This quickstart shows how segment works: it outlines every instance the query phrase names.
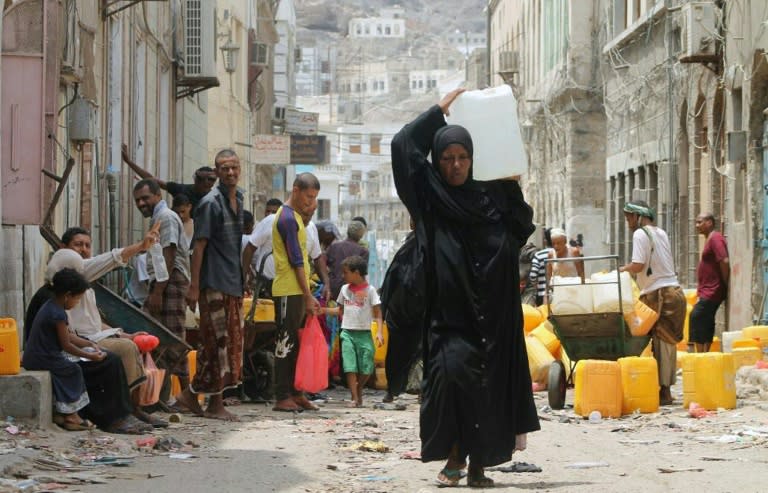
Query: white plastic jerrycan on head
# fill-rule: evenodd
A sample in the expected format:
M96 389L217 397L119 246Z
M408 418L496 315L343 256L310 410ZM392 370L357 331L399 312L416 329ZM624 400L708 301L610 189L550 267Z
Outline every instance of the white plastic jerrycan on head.
M527 174L528 162L522 138L517 111L517 103L510 86L503 85L483 90L467 91L458 96L449 109L450 115L446 118L449 124L461 125L469 131L473 142L473 179L486 181Z

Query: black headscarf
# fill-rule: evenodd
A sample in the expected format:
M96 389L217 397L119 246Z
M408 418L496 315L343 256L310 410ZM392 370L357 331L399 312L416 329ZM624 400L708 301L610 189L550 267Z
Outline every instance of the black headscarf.
M466 149L469 154L471 159L473 159L473 144L471 136L467 130L463 127L458 125L446 125L437 130L433 139L432 148L432 158L433 164L439 171L439 163L441 155L449 145L454 144L462 145ZM472 167L470 166L467 182L473 180Z

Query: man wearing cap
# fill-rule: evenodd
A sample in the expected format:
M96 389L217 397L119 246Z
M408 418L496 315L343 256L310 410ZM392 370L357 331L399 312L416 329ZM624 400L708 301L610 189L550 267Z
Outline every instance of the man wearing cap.
M631 262L620 267L620 271L634 274L641 293L640 300L661 315L651 331L653 352L654 357L657 361L660 390L660 404L667 405L673 402L670 390L676 379L676 344L682 340L684 320L686 313L686 301L675 272L669 239L665 231L653 224L655 214L645 201L633 201L626 204L623 209L626 222L633 234Z

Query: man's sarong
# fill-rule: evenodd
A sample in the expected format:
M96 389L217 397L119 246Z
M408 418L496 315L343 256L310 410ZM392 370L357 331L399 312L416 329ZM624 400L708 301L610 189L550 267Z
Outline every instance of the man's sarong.
M144 310L156 318L175 335L182 340L186 340L186 330L185 326L186 314L186 303L185 296L189 286L189 282L182 272L178 269L174 269L171 274L168 283L163 292L161 308L159 312L153 312L148 309L145 302ZM170 359L179 361L174 368L169 368L174 375L185 377L189 375L188 361L186 357L174 357ZM155 286L151 285L150 291Z
M647 305L658 312L661 315L652 330L654 334L666 342L671 344L675 344L681 341L683 337L683 332L684 322L687 311L685 295L680 287L665 287L648 293L641 296L640 300Z
M200 321L199 330L202 347L197 354L197 371L191 386L193 393L212 394L220 394L226 389L235 387L241 384L243 351L242 298L232 296L210 289L201 290L199 301Z

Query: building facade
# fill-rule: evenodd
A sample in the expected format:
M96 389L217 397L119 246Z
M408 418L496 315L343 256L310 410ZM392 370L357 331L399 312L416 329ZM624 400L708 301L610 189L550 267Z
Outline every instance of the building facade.
M254 135L273 133L275 69L275 47L279 40L275 26L271 3L267 0L251 0L247 2L236 0L216 0L217 44L219 48L215 66L217 76L221 82L221 88L209 93L207 126L208 140L208 159L211 164L216 153L228 147L236 151L241 161L240 187L244 190L246 208L259 215L264 209L267 200L276 194L282 196L283 190L273 190L273 176L277 170L277 166L256 164L253 147ZM225 50L226 45L230 47L230 51Z
M294 108L296 104L296 69L298 49L296 35L296 12L293 0L281 0L275 14L275 26L279 40L275 46L274 67L274 83L275 107L282 108Z
M751 303L729 304L721 310L719 328L738 329L764 317L762 296L765 279L758 268L762 255L754 246L763 237L762 158L763 110L768 102L760 89L765 83L765 42L744 36L763 12L722 8L725 2L643 2L628 10L620 2L604 2L603 8L610 13L605 22L606 37L602 51L606 110L608 121L606 172L610 202L608 218L612 245L627 256L632 240L623 224L622 205L633 198L645 198L658 212L657 223L670 233L678 276L685 286L696 287L696 272L704 240L695 230L694 217L703 212L713 212L717 227L728 238L731 261L730 299L751 299Z
M622 209L627 200L644 199L657 211L656 223L670 234L677 274L684 287L694 288L704 238L696 233L694 222L698 213L713 212L717 228L728 237L731 266L730 299L750 300L750 303L727 303L718 319L720 329L736 329L768 319L765 300L768 272L763 266L768 258L765 186L766 108L768 104L768 64L765 56L768 41L752 34L763 31L764 7L749 3L738 9L722 1L650 0L602 0L598 2L531 2L523 0L489 1L489 64L492 84L504 81L511 84L520 102L520 114L531 162L525 185L527 197L534 207L536 221L547 226L564 225L570 237L583 233L586 254L598 253L593 245L628 261L631 254L631 232L627 229Z
M190 183L196 167L212 164L213 155L220 147L234 147L243 158L246 194L251 206L271 194L273 168L249 166L248 135L271 132L271 125L272 75L260 80L264 67L271 63L262 47L277 40L269 0L238 2L183 0L168 2L103 2L99 0L20 0L4 3L2 41L2 140L0 165L2 225L0 240L4 269L0 281L0 312L21 322L26 304L43 281L42 275L50 252L65 229L77 225L92 231L94 253L99 253L134 242L143 236L147 223L135 207L132 190L136 178L120 157L123 145L137 163L152 174L165 180ZM107 280L118 291L123 285L121 273ZM209 123L213 117L228 134L212 132ZM237 118L221 117L223 106Z
M399 7L390 7L392 8L381 9L379 17L354 18L350 19L348 25L348 34L350 38L404 38L406 35L406 25L404 17L405 11Z
M605 118L597 56L598 40L595 34L600 15L594 2L569 2L565 0L542 2L527 0L491 0L487 7L489 29L488 64L491 85L511 84L519 102L518 110L529 156L529 171L523 182L527 200L533 205L535 222L546 227L564 227L569 237L574 239L582 235L585 253L591 255L606 253L604 170L605 166Z

